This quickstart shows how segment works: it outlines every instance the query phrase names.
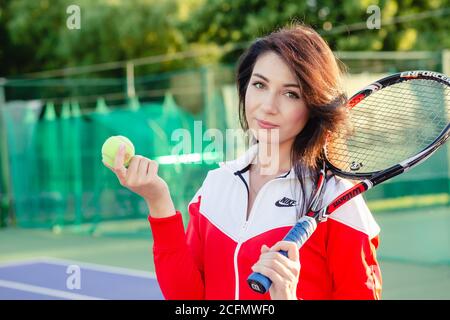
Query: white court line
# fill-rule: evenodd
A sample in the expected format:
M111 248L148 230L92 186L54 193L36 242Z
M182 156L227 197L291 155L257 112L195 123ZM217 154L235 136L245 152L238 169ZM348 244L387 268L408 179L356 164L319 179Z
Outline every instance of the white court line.
M25 284L22 283L3 280L0 279L0 287L2 287L19 290L34 293L41 294L54 297L75 300L105 300L100 298L72 293L67 292L59 290L50 289L42 287Z
M106 272L115 274L119 274L133 276L156 280L156 274L153 272L147 272L143 271L117 267L108 266L90 263L81 262L72 260L63 259L48 257L39 257L41 258L36 258L22 261L8 262L0 264L0 268L3 267L13 267L17 266L28 265L38 263L46 263L66 266L71 265L75 265L96 271Z
M75 265L96 271L106 272L110 273L126 275L140 277L156 280L156 274L153 272L149 272L138 270L123 268L119 267L102 265L91 263L80 262L72 260L63 259L48 257L42 257L40 262L46 262L61 265Z
M12 261L9 261L0 263L0 268L7 267L23 266L33 264L42 262L39 258L27 259L23 258Z

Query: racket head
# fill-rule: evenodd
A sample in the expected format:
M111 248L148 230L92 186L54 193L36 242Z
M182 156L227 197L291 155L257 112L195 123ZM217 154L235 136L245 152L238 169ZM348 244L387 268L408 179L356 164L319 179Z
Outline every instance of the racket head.
M437 150L450 136L450 78L440 73L429 71L407 71L394 74L376 81L351 97L347 104L352 127L350 132L332 134L328 137L324 152L327 166L333 173L346 178L355 180L368 179L397 167L401 164L408 166L415 165L414 158L425 158Z

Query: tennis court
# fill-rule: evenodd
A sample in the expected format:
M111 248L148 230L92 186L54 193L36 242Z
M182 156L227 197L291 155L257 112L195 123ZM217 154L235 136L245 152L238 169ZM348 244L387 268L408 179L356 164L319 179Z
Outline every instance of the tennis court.
M121 222L122 226L117 223L100 225L90 234L72 230L57 233L46 230L9 229L0 231L0 298L6 299L163 299L153 272L152 247L151 233L146 219ZM448 208L432 208L434 212L425 216L416 211L398 214L386 213L375 215L382 230L379 258L383 279L383 299L450 299L450 241L448 231L450 227ZM68 265L76 265L80 267L80 289L67 289L67 280L70 276L67 272Z
M1 265L0 270L0 299L19 299L23 300L60 299L83 300L102 300L106 299L123 300L158 300L163 298L155 277L143 272L139 272L127 269L114 268L110 267L51 258L41 258L36 260L29 260ZM79 267L80 281L84 286L67 286L67 273L74 266Z

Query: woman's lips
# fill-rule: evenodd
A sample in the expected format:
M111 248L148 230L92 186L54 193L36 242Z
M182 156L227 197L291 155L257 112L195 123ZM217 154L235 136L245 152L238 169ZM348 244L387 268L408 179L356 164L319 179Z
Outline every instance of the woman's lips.
M264 129L273 129L279 127L279 126L269 122L261 120L256 119L257 122L259 126L260 127Z

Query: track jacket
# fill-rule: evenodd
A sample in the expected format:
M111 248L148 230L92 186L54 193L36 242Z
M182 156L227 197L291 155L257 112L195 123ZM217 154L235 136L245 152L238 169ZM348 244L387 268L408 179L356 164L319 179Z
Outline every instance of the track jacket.
M165 299L213 299L217 300L246 299L270 299L269 292L263 295L250 290L246 280L252 271L251 266L259 260L261 246L265 244L270 247L283 238L296 221L296 210L301 202L299 194L299 182L293 170L266 183L258 193L247 222L246 218L248 195L249 166L256 157L258 144L249 147L245 154L235 160L221 163L219 168L209 171L202 185L189 204L189 222L185 233L181 214L178 210L175 215L165 218L148 217L153 234L154 244L153 248L156 276ZM379 228L361 196L357 196L334 212L326 221L319 223L316 230L299 251L301 268L297 290L297 299L379 299L381 291L381 274L376 258ZM325 203L345 191L351 183L343 179L331 178L326 185Z

